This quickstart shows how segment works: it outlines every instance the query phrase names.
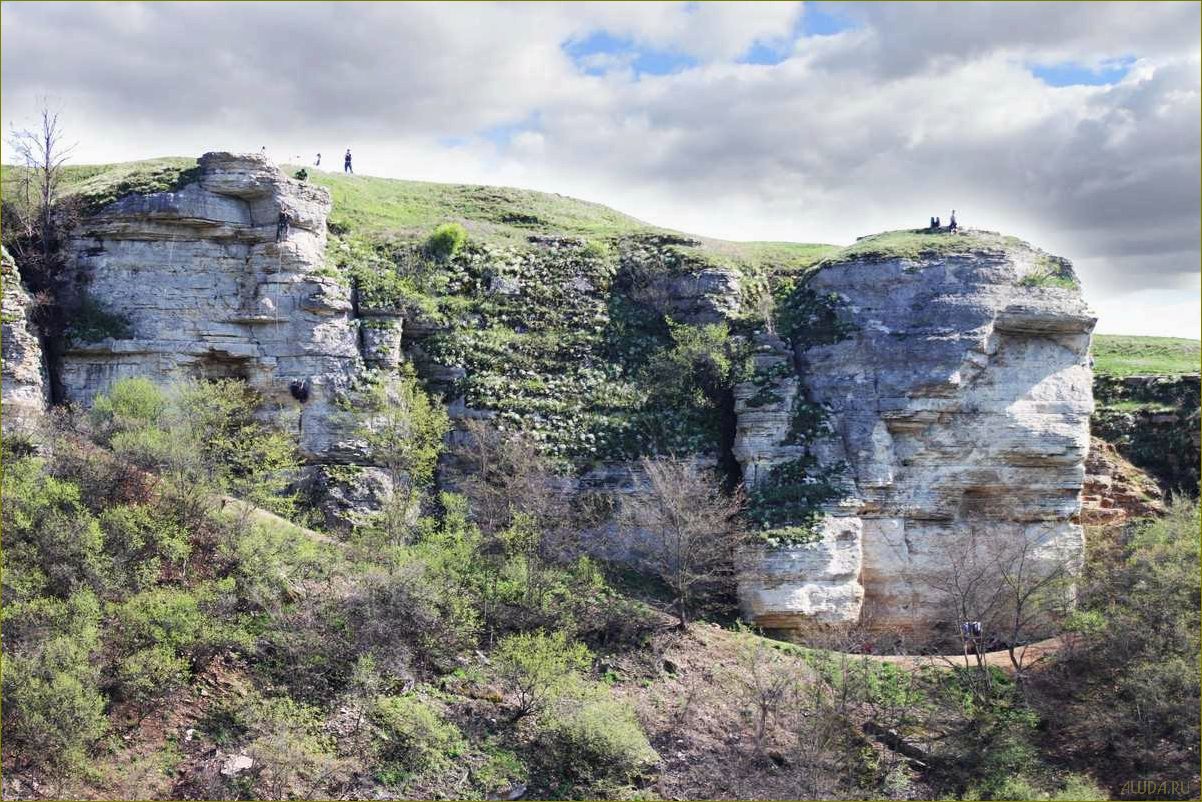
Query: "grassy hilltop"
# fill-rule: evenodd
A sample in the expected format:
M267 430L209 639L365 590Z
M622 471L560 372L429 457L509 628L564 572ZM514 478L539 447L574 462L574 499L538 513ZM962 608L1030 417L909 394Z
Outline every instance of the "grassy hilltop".
M1094 370L1096 374L1114 376L1147 375L1167 375L1200 372L1200 341L1181 338L1099 334L1094 336L1092 352L1095 360Z

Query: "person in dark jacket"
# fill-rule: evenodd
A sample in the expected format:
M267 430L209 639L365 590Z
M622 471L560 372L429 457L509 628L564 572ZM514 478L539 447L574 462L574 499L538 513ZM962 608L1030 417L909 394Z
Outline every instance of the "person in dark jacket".
M291 215L285 210L281 209L278 219L277 224L276 243L280 242L288 237L290 232L290 228L292 221Z
M344 160L344 173L348 173L353 174L352 163L352 157L350 149L348 148L345 155Z

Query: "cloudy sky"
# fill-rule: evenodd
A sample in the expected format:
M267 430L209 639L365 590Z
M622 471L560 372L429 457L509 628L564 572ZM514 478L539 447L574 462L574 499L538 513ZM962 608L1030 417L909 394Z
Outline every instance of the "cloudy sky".
M1099 331L1199 337L1201 7L1196 3L736 3L92 4L22 2L2 4L0 116L5 127L28 125L43 96L60 108L80 163L266 147L280 160L322 153L331 166L351 146L358 172L384 176L531 187L599 201L649 221L715 237L846 243L877 230L918 226L955 208L963 224L1012 233L1074 260L1100 318Z

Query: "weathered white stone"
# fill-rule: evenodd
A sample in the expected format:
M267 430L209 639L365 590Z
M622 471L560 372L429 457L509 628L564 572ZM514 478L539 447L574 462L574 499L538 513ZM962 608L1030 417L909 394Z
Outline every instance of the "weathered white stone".
M233 377L247 380L278 410L297 412L301 450L311 460L336 459L348 425L332 402L363 367L349 289L331 278L314 274L324 265L325 231L330 202L327 191L287 177L263 156L212 153L201 156L199 180L175 192L128 196L105 207L79 225L70 243L70 266L88 295L108 310L129 320L132 339L73 344L62 359L62 384L68 400L85 403L123 377L143 375L165 380L174 375L210 378ZM282 210L292 219L286 235L277 243L277 221ZM309 391L303 403L293 394L300 385Z
M0 334L3 373L0 382L0 407L3 411L3 433L7 435L29 424L44 411L49 401L49 382L40 338L30 319L32 300L22 284L16 265L6 250L0 249L0 263L2 287L2 330Z
M818 460L832 467L846 458L854 480L854 528L838 517L863 557L857 580L863 587L863 600L851 592L831 594L846 581L846 562L818 559L829 538L816 545L760 550L759 558L744 561L740 593L746 615L768 626L787 626L788 620L854 621L871 612L873 625L888 629L928 628L940 615L941 599L928 580L946 567L946 545L973 532L984 532L998 544L1036 543L1037 559L1079 562L1084 541L1078 519L1092 404L1088 344L1095 318L1075 290L1020 286L1019 280L1036 260L1028 248L1009 249L919 260L853 261L828 266L816 273L809 286L820 294L835 293L841 300L840 318L856 326L850 336L834 344L799 349L796 355L804 398L829 407L838 443ZM743 449L735 451L753 485L764 461L777 458L769 430L757 434L759 411L744 424L739 408Z

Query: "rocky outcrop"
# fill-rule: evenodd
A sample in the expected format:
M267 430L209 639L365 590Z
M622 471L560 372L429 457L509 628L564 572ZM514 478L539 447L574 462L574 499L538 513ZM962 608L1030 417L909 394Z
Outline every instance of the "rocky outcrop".
M80 225L70 242L70 264L84 303L124 322L119 331L91 342L69 341L62 358L62 385L69 401L85 403L123 377L144 375L164 379L177 375L210 378L233 377L249 381L284 420L294 415L303 453L312 461L345 461L356 456L335 399L363 367L349 288L323 272L329 192L286 177L263 156L209 153L199 159L200 179L173 192L128 196L99 210ZM373 350L373 358L388 361L392 354L385 344ZM289 216L289 224L280 227L281 213Z
M71 239L69 261L80 306L96 318L63 349L61 381L68 400L85 403L125 376L239 377L262 393L269 413L295 427L311 469L306 478L331 526L353 526L392 489L383 472L370 467L353 409L361 378L411 359L427 383L444 391L453 420L482 416L527 433L548 453L579 469L564 493L638 493L644 484L633 460L652 449L727 458L729 405L660 409L646 372L650 357L670 345L662 320L701 325L743 317L742 269L702 258L701 242L669 234L634 234L617 242L617 253L570 238L534 237L526 248L473 244L440 269L455 303L430 298L426 309L350 287L344 271L326 267L327 192L282 175L266 158L215 153L200 158L198 179L174 191L123 198L84 220ZM787 630L863 621L894 629L928 628L941 619L940 600L926 579L946 563L949 544L970 534L995 543L1032 543L1037 558L1072 563L1082 557L1081 500L1092 407L1087 351L1094 318L1071 284L1071 267L1012 239L974 232L935 254L894 256L854 248L812 273L778 314L781 331L749 335L754 375L733 390L733 447L763 539L739 554L739 591L746 617L765 627ZM8 403L8 299L6 282L6 391Z
M812 345L799 338L793 357L805 400L826 410L830 432L816 429L799 443L814 461L803 482L827 474L848 477L852 483L837 504L829 502L811 543L759 547L743 555L739 590L746 614L774 628L803 628L816 623L853 623L870 616L875 626L890 629L928 627L941 618L941 600L927 579L945 567L949 544L974 534L998 543L1029 541L1039 559L1079 562L1084 540L1078 518L1092 406L1088 345L1095 319L1076 290L1024 285L1023 278L1037 269L1045 256L1029 247L976 235L982 245L956 255L844 261L821 268L807 286L812 298L829 299L844 333L837 341ZM748 425L741 458L754 484L761 462L783 457L767 432L753 439Z
M1201 433L1199 423L1199 399L1202 384L1197 373L1192 374L1118 377L1100 375L1095 381L1095 395L1099 404L1092 419L1095 434L1116 445L1123 457L1153 475L1165 492L1197 495L1199 489Z
M1120 455L1114 445L1093 436L1085 466L1085 478L1082 493L1082 505L1081 522L1088 526L1120 526L1134 520L1164 513L1163 494L1155 481Z
M0 250L0 265L3 296L2 303L2 330L0 334L2 349L2 369L0 408L2 412L3 430L5 437L24 427L44 411L49 401L49 384L41 340L30 318L32 299L23 286L15 263L6 250Z

